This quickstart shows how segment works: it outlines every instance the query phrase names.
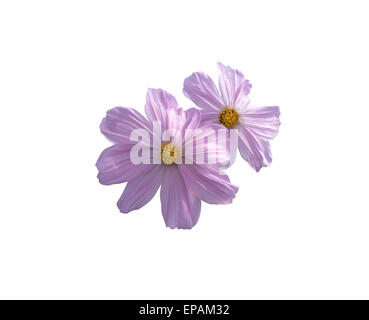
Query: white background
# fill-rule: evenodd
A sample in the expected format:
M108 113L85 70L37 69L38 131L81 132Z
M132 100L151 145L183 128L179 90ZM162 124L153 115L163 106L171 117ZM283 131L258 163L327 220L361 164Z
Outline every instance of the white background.
M0 298L110 298L114 299L167 298L233 298L238 299L369 298L369 223L368 188L369 168L368 39L369 22L367 1L155 1L2 1L0 5L0 132L1 136L0 267ZM273 143L273 164L256 174L239 156L235 165L227 171L233 183L241 186L236 198L229 206L203 205L199 223L191 231L167 229L162 218L158 195L142 209L126 215L120 213L115 205L125 185L103 186L98 183L95 163L101 151L110 145L97 128L107 109L119 105L136 108L142 113L147 87L162 88L174 94L185 109L194 105L182 95L183 80L194 71L205 71L217 81L217 61L242 70L253 85L250 97L254 105L280 105L281 113L281 131Z

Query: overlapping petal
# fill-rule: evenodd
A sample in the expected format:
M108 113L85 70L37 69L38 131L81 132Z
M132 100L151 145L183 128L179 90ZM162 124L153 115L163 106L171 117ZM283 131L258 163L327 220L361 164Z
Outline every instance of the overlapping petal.
M219 62L218 64L219 72L219 86L224 104L228 107L235 107L238 99L239 101L249 94L251 87L251 83L245 79L244 75L238 70L232 68L228 66L226 66Z
M216 166L204 165L196 165L178 165L179 169L187 185L195 194L200 199L211 204L226 204L231 203L238 190L238 187L230 183L228 176L222 173Z
M194 129L198 128L201 123L201 112L199 109L195 108L190 108L185 111L186 120L184 125L183 128L184 129Z
M184 84L183 91L184 95L194 102L198 107L202 108L207 111L212 112L217 112L224 108L224 105L217 88L213 81L210 77L205 74L201 72L196 72L184 80Z
M202 126L191 131L187 130L183 144L183 148L185 152L184 157L184 163L190 164L194 163L201 164L208 163L215 164L219 164L228 162L230 158L229 150L226 148L229 144L229 137L228 130L221 125L212 123Z
M237 90L234 96L234 100L233 105L234 109L239 113L242 113L247 111L250 101L250 97L249 99L248 92L250 90L244 90L246 86L247 88L248 86L248 80L243 81L240 86ZM246 91L247 93L247 94L245 93Z
M196 197L191 188L187 187L183 178L177 166L168 166L165 170L160 194L161 200L162 214L166 224L168 227L172 228L191 229L198 221L201 209L201 201Z
M169 109L166 111L167 119L167 130L182 130L186 124L186 115L184 110L180 108L178 109Z
M170 118L168 115L168 110L173 109L178 109L178 105L176 99L170 94L164 90L160 89L148 89L146 99L145 111L148 118L151 122L156 121L160 121L161 125L163 131L167 129L169 124Z
M219 124L219 117L220 113L219 111L215 112L211 112L204 110L200 110L201 114L201 126L202 126L210 124Z

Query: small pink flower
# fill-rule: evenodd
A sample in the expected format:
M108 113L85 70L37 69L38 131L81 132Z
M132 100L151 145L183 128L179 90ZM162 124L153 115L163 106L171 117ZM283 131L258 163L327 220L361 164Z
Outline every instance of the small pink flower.
M126 213L140 208L150 201L161 186L160 194L162 213L167 227L189 229L196 224L199 218L201 206L201 201L214 204L224 204L231 203L239 188L230 183L228 177L220 172L216 164L186 164L179 150L179 146L185 147L184 135L180 134L181 139L163 141L161 151L155 150L150 142L145 147L152 157L158 151L161 158L160 164L156 164L152 161L148 164L134 164L131 160L130 153L136 142L132 142L130 138L132 131L136 129L143 129L150 133L150 141L153 141L153 121L160 122L162 132L168 129L182 133L188 128L195 129L200 127L201 119L199 110L194 108L185 111L179 108L174 97L165 91L158 89L149 89L147 93L145 109L148 120L134 109L118 107L108 111L100 126L102 133L115 144L103 151L96 164L99 171L98 176L100 183L107 185L128 182L122 195L117 204L121 212ZM211 152L218 152L219 145L209 145L204 151L208 157ZM217 124L211 124L206 127L216 130L223 127Z
M278 133L280 123L279 118L280 112L278 106L256 107L249 106L250 101L248 97L251 87L250 83L243 75L240 71L231 68L218 62L219 72L219 85L220 93L211 78L202 72L195 72L189 77L185 79L183 91L186 97L192 100L201 110L202 124L212 124L219 123L229 129L238 129L238 147L241 155L257 172L262 167L269 165L272 160L271 150L269 140L273 139Z

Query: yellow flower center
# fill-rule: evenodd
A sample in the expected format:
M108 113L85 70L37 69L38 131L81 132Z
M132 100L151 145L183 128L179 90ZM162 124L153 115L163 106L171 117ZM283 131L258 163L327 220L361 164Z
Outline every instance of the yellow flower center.
M180 156L181 156L180 151L173 143L166 143L161 146L161 159L164 164L169 165L173 164L174 163L179 160Z
M235 110L228 108L226 108L221 111L221 112L218 119L219 119L219 123L228 128L231 128L235 126L238 122L238 118L239 118L238 114Z

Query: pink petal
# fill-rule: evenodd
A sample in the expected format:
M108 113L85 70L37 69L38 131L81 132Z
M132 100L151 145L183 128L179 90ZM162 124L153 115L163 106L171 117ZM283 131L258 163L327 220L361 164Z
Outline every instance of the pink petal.
M219 111L215 112L210 112L203 110L201 110L201 126L211 124L219 124L219 117L220 113Z
M167 120L166 121L166 129L178 130L182 130L186 124L186 115L185 111L181 108L177 109L167 109L165 112Z
M98 178L101 184L108 185L120 183L124 182L129 181L146 172L154 165L143 165L145 164L137 165L133 164L130 159L130 151L133 145L129 144L124 144L116 144L104 150L97 161L96 165L99 171Z
M231 203L238 190L238 187L231 184L227 175L221 173L217 167L208 165L178 165L180 171L185 180L187 185L195 194L200 199L211 204L226 204Z
M162 180L163 166L161 165L153 165L150 170L140 175L133 180L130 180L127 184L125 189L117 204L118 207L122 213L127 213L133 210L136 210L140 208L150 201L153 198L161 184Z
M273 139L278 134L280 123L279 117L280 113L278 105L260 108L252 107L248 108L245 113L242 114L240 119L241 123L239 133L239 150L242 157L257 171L262 167L269 165L271 163L272 159L270 144L268 140Z
M272 160L272 156L269 141L261 139L255 136L251 131L244 127L240 127L238 145L241 156L249 163L251 167L255 169L258 172L261 168L266 166L270 164Z
M201 114L199 109L195 108L190 108L185 111L186 121L183 127L185 129L195 129L200 126L201 120Z
M178 109L168 109L163 112L166 114L166 124L164 129L163 130L163 135L162 137L163 141L170 141L176 144L177 145L181 145L184 133L184 128L186 124L186 115L184 110L180 108ZM166 131L164 135L164 130L166 130Z
M196 72L184 80L184 85L183 92L185 96L194 102L194 104L203 109L210 112L217 112L224 108L224 105L221 99L219 92L211 78L205 74L201 72Z
M245 113L241 115L243 125L257 137L261 139L272 139L278 134L280 123L279 117L280 115L279 106L267 106L269 107L254 108L248 108Z
M148 89L146 99L145 111L148 118L151 122L156 121L160 121L161 125L163 131L168 128L168 120L167 111L170 109L178 109L178 105L176 99L172 95L165 91L161 89Z
M229 147L229 136L228 129L219 124L210 123L210 124L205 125L198 128L191 134L187 132L182 146L184 151L184 163L190 164L194 163L201 164L208 163L209 159L213 161L213 164L223 164L230 161L230 157ZM221 141L220 136L223 135L225 141Z
M152 126L147 119L146 119L139 113L133 109L129 108L121 107L115 107L107 112L107 116L102 120L100 127L101 132L110 140L113 142L132 143L130 140L130 135L134 129L144 129L151 133L152 131Z
M222 96L224 103L227 107L236 107L236 104L242 104L242 108L247 101L247 98L244 98L250 93L251 85L249 81L245 79L244 75L238 70L233 69L228 66L226 66L219 62L218 64L219 72L219 86Z
M250 90L246 90L244 89L249 87L248 86L252 87L248 80L244 80L241 84L239 88L237 90L234 97L234 104L233 102L234 107L238 113L242 113L246 111L250 102L250 100L248 96L248 94Z
M163 217L167 226L172 228L191 229L198 221L201 209L201 202L194 194L192 190L188 189L176 165L166 167L161 188L161 194L160 192L162 211Z

